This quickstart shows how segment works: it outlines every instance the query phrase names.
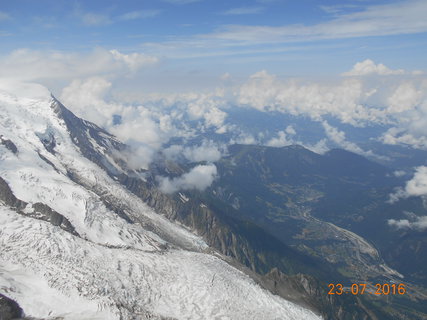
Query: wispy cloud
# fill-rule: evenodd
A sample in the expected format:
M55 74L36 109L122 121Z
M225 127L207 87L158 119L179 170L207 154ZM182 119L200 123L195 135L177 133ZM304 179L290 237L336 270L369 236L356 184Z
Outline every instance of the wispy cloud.
M32 81L40 79L68 79L76 77L91 76L103 74L111 74L134 73L142 67L155 64L160 60L156 57L138 53L125 54L115 50L107 50L98 48L87 54L75 53L68 53L57 51L52 52L23 49L16 50L6 56L0 57L0 77L13 78Z
M333 5L327 6L323 5L319 6L320 9L329 14L336 14L341 12L347 9L350 9L361 8L361 5L347 4L342 4L338 5Z
M223 12L222 14L225 15L240 15L257 14L263 11L265 9L262 7L241 7L237 8L233 8Z
M161 11L159 10L142 10L138 11L132 11L124 14L117 17L117 20L124 21L134 20L139 19L150 18L158 15Z
M312 25L294 24L280 26L256 25L223 25L209 33L170 37L170 40L141 44L145 49L156 54L161 54L174 58L193 58L193 57L238 55L265 52L276 53L289 50L290 43L302 43L306 45L313 42L318 48L319 40L346 39L359 37L413 34L427 31L427 21L423 14L427 9L427 1L411 0L405 2L401 2L384 5L366 6L357 12L347 13L339 13L330 17L324 22ZM194 50L188 48L199 48Z
M313 25L286 25L277 27L267 26L254 26L240 25L224 26L216 32L204 35L207 38L230 41L234 41L250 43L286 42L295 41L303 41L325 39L332 39L405 34L410 34L423 32L427 32L427 20L424 13L427 11L427 2L423 0L414 0L384 5L367 6L364 10L352 13L338 14L332 19L326 22Z
M152 9L148 10L131 11L120 15L115 16L107 13L102 13L84 12L81 10L77 10L75 14L81 21L84 25L89 26L103 26L119 22L131 21L132 20L151 18L156 16L160 14L161 10Z
M11 20L11 19L10 15L4 12L0 11L0 21L2 21Z
M13 34L9 32L0 30L0 37L3 37L12 36Z
M83 13L79 16L83 24L87 26L101 26L110 24L113 22L111 18L108 15L95 13Z

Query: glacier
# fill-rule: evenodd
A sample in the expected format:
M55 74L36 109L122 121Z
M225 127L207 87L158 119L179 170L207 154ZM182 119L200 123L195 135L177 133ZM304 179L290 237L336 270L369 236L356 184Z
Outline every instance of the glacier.
M111 177L96 164L83 156L58 111L58 101L41 85L0 80L0 136L15 145L17 152L12 152L5 144L0 144L0 177L6 181L15 197L27 203L21 213L0 200L0 292L18 302L28 316L45 319L265 319L322 319L311 311L272 294L262 288L246 274L227 263L223 257L212 249L197 235L160 215ZM32 211L34 203L43 203L67 219L75 229L75 234L27 214ZM106 145L101 145L88 136L93 148L104 155L117 171L123 170L119 162L115 161L107 151ZM135 223L130 223L106 205L105 198L118 204Z

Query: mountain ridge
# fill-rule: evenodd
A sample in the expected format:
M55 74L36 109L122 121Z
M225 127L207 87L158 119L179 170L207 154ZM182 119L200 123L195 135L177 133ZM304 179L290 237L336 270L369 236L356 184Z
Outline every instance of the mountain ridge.
M2 113L0 120L0 134L17 146L17 154L5 146L0 146L0 175L8 185L14 197L28 204L42 203L50 208L68 220L80 236L65 231L50 222L17 214L15 208L0 204L0 221L3 227L0 237L1 250L0 255L0 287L2 292L17 301L27 315L40 318L120 319L159 319L210 318L225 316L239 319L284 317L290 319L319 319L314 313L269 293L257 285L246 275L225 262L221 255L204 252L208 247L202 239L156 213L112 178L96 164L81 154L83 148L75 143L92 144L92 157L117 175L123 168L109 154L113 138L88 122L82 121L72 126L82 125L81 129L94 128L86 137L71 134L67 129L67 121L54 112L56 101L43 95L44 99L22 98L0 92L0 106Z

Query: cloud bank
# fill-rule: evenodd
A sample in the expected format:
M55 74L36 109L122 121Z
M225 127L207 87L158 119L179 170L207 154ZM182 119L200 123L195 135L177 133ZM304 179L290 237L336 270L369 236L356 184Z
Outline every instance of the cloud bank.
M380 63L379 64L375 64L375 62L369 59L364 60L364 61L356 63L352 69L352 70L349 71L342 74L345 76L363 76L375 74L380 75L400 75L405 73L405 71L401 69L395 70L393 70Z
M402 144L421 149L427 149L427 79L425 75L399 69L394 69L368 59L355 64L345 75L326 81L309 81L301 79L282 79L264 70L254 73L245 81L238 83L233 81L220 88L202 92L144 94L136 91L119 94L114 90L115 84L157 62L157 58L138 53L123 53L117 50L107 50L100 48L86 54L69 54L21 50L15 51L0 62L0 74L7 79L39 80L44 78L68 82L59 96L60 100L76 114L105 128L135 149L134 165L145 167L153 160L156 153L168 146L164 153L167 157L185 159L191 162L216 162L225 152L225 145L233 143L260 144L277 147L293 144L301 144L316 152L322 153L334 145L368 157L377 156L370 150L365 150L352 141L352 137L334 123L344 124L359 128L381 125L385 130L376 138L383 143L395 145ZM296 135L295 128L288 123L270 133L267 127L258 132L253 132L240 126L239 119L229 117L237 108L243 112L248 107L264 113L281 114L306 118L318 123L324 134L318 141L308 143ZM171 138L180 140L181 147L175 142L170 143ZM206 135L200 141L195 138L201 135Z
M141 53L124 54L116 50L108 50L101 48L97 48L92 51L87 53L72 53L57 51L41 51L26 49L22 49L14 50L9 54L0 58L0 77L10 78L23 81L37 81L45 79L63 79L68 80L91 76L114 76L126 74L129 72L135 72L143 67L153 65L159 62L159 58Z
M419 231L423 231L427 229L427 216L423 216L419 217L415 217L410 220L406 219L397 220L393 219L388 220L388 224L391 226L395 227L398 229L411 229Z
M415 172L413 177L408 181L406 183L405 187L397 189L394 193L390 195L390 202L393 203L401 199L407 198L415 196L427 196L427 166L420 166L415 168Z
M179 177L171 179L166 177L157 177L157 181L159 185L159 189L163 192L168 194L173 193L179 190L189 190L194 189L202 191L211 185L215 178L217 174L217 169L215 165L211 164L207 165L199 165L195 167L190 171L186 173Z
M323 153L332 145L369 157L377 156L370 150L364 150L349 139L344 131L331 125L329 121L331 117L342 123L359 128L367 126L384 125L386 129L377 139L386 144L408 144L415 148L427 149L427 80L424 75L414 75L406 70L396 72L386 66L365 61L360 64L374 66L375 77L371 77L370 70L366 76L351 76L339 77L332 81L316 82L291 79L281 79L265 71L255 73L242 83L208 92L196 92L165 94L161 93L145 94L125 94L111 97L112 82L104 77L96 77L74 80L63 91L61 95L63 102L79 115L106 128L128 143L138 146L147 153L146 159L151 159L155 152L159 151L172 137L186 140L208 132L221 135L230 134L229 143L260 144L279 147L297 143L302 144L316 152ZM230 122L229 113L234 108L252 108L265 113L279 113L309 118L323 126L325 136L312 145L296 139L294 127L285 127L272 133L262 132L255 134L240 129L238 122ZM208 139L198 146L171 146L164 152L170 157L182 157L192 162L205 161L216 161L223 152ZM111 55L129 70L140 67L138 56L126 55L112 51ZM121 124L113 124L113 118L117 114L121 119ZM352 70L359 70L360 63L356 63ZM129 98L133 103L125 102Z

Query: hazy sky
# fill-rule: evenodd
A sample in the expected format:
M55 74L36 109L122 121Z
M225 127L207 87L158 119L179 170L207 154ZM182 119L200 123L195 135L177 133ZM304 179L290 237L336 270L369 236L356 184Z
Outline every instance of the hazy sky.
M149 91L197 88L216 85L221 77L244 78L262 69L283 77L336 75L348 70L357 62L369 59L395 69L426 70L427 42L427 0L377 0L373 1L365 0L275 0L229 1L207 0L119 1L101 0L79 1L57 0L17 0L0 2L0 53L11 67L16 63L37 57L53 60L62 60L92 57L91 65L99 62L95 51L116 50L122 54L139 54L147 60L134 63L132 77L126 84L141 85Z

